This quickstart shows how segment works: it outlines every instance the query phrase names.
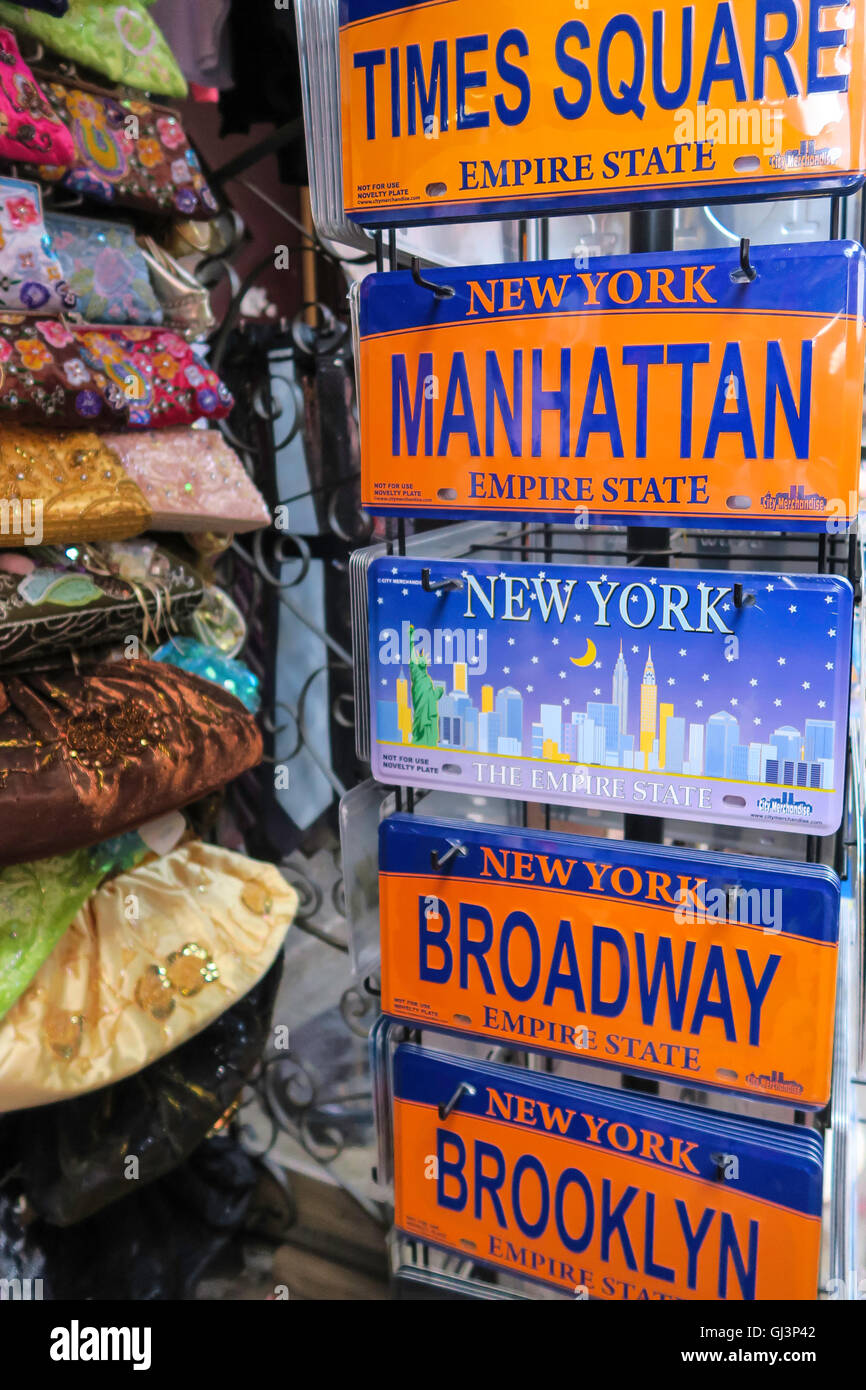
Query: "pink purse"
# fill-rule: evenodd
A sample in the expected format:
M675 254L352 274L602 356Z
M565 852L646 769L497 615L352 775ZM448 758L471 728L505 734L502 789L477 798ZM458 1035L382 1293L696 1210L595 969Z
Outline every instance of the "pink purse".
M106 434L101 438L119 457L126 472L144 494L153 512L152 529L187 533L220 532L242 532L269 526L271 518L263 498L246 472L238 456L225 441L219 430L180 428L136 433Z
M75 160L75 148L72 135L52 108L30 69L22 58L13 32L0 27L0 158L13 162L28 162L49 165L69 165Z

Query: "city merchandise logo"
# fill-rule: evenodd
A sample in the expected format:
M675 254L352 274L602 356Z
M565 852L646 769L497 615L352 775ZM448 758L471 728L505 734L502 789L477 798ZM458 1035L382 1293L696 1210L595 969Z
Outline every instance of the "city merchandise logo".
M767 492L761 497L761 505L766 511L781 512L810 512L825 513L828 508L828 498L818 493L806 494L804 485L792 484L788 491L774 494Z
M796 149L790 149L771 155L769 162L774 169L785 170L799 170L822 167L832 167L841 161L841 150L837 147L818 147L814 139L806 139L801 141Z
M793 793L787 793L780 797L762 797L756 806L759 811L771 812L775 815L782 815L791 818L797 818L808 819L812 814L814 809L812 804L804 800L795 800Z
M770 1073L759 1075L752 1072L747 1075L745 1079L747 1084L768 1091L798 1096L803 1093L803 1086L795 1081L789 1080L785 1077L783 1072L774 1071Z

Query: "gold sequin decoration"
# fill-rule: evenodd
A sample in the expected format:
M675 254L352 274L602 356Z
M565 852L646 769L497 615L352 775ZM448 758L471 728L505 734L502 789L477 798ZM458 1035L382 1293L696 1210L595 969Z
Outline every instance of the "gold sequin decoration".
M156 964L149 965L136 986L135 997L139 1007L156 1019L161 1020L170 1016L176 1005L174 997L174 988L164 968Z
M190 997L199 993L206 985L219 979L219 971L206 949L196 943L187 943L179 951L171 953L166 960L166 972L173 987L184 997Z
M56 1009L47 1015L44 1026L45 1037L53 1053L60 1059L66 1061L73 1060L79 1053L83 1036L84 1016Z
M241 893L241 901L248 910L260 916L265 916L273 910L273 898L266 888L260 884L253 882L248 882L244 887Z

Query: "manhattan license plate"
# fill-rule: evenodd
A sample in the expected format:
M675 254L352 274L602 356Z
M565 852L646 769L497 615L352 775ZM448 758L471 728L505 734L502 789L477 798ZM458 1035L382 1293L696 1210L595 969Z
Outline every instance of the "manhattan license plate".
M380 826L380 905L383 1012L419 1025L689 1083L783 1101L789 1106L822 1108L830 1098L840 894L839 881L830 869L669 849L396 815Z
M528 7L519 0L423 0L342 0L340 44L344 207L350 218L368 227L590 211L604 208L853 190L862 182L864 146L864 4L750 0L633 0L629 7L603 0L577 5L544 0Z
M460 1059L402 1044L393 1056L393 1113L396 1226L406 1234L482 1262L556 1286L573 1296L614 1300L814 1300L817 1296L820 1243L822 1152L819 1136L803 1128L725 1116L672 1102L545 1077L513 1067Z
M378 781L535 801L744 825L761 823L796 833L831 834L841 822L845 776L854 594L847 580L832 576L610 568L381 557L372 562L368 575L372 768Z
M651 255L435 271L428 278L455 291L440 299L405 273L367 276L352 299L359 300L363 504L371 513L565 522L840 531L858 514L864 363L864 251L853 241L752 249L755 282L732 282L740 258L736 249Z

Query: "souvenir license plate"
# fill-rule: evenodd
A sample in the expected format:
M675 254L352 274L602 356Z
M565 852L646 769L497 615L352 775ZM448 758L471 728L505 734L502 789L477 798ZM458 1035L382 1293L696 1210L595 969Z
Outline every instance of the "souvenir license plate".
M693 854L629 844L395 815L380 827L380 904L383 1011L406 1021L615 1067L819 1109L830 1097L840 890L832 870L705 854ZM454 848L458 847L441 870L432 866Z
M838 577L696 572L460 561L428 562L383 556L369 570L372 767L380 781L646 814L740 824L763 823L799 833L829 834L838 829L842 814L853 617L851 585Z
M517 0L460 0L407 4L402 0L343 0L340 11L344 205L348 216L363 225L377 226L585 211L650 203L682 203L853 189L862 182L863 150L864 4L838 3L764 4L756 0L635 0L627 7L600 0L577 8L547 0L528 7Z
M815 1300L820 1242L821 1159L818 1136L794 1127L730 1118L682 1105L546 1078L516 1068L465 1061L403 1045L394 1056L395 1223L406 1234L585 1297L638 1300ZM459 1099L445 1121L438 1116L462 1087Z
M858 510L864 359L864 252L853 242L753 248L754 283L731 282L740 257L737 250L482 267L432 272L429 278L456 291L440 300L405 273L370 276L360 286L360 358L363 504L371 513L569 521L580 527L593 523L693 525L822 531L845 528Z

